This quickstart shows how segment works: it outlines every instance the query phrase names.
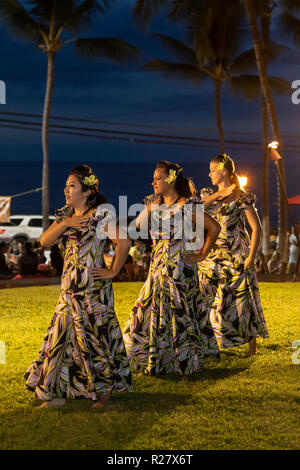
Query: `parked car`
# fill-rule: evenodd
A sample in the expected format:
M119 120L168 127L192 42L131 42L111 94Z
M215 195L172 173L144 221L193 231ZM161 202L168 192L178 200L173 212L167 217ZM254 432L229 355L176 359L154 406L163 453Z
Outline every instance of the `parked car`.
M16 239L19 241L23 242L28 240L32 241L39 240L40 237L43 231L42 226L42 215L12 215L9 222L0 222L0 241L8 242L12 239ZM51 223L55 220L55 216L49 216L50 222Z

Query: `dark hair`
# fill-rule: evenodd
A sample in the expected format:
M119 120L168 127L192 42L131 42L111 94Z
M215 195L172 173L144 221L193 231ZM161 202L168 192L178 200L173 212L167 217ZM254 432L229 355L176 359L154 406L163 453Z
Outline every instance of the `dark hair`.
M94 208L98 206L107 202L105 197L101 194L98 193L98 178L96 183L92 186L84 184L83 181L85 178L90 176L94 174L92 170L88 165L83 164L74 168L70 173L70 175L75 175L81 185L83 193L91 189L92 193L88 196L87 201L88 206Z
M197 191L193 182L191 178L184 177L184 173L182 168L178 164L163 160L157 163L156 168L161 168L165 169L166 173L168 174L170 170L175 170L177 178L176 177L174 189L180 197L188 198L196 195Z
M33 247L32 243L30 241L26 241L24 244L24 250L27 252L31 252Z
M233 161L229 155L225 154L219 154L211 160L211 161L224 164L224 169L227 170L230 179L232 183L233 184L235 184L240 190L240 185L239 181L238 176L235 169L235 165Z

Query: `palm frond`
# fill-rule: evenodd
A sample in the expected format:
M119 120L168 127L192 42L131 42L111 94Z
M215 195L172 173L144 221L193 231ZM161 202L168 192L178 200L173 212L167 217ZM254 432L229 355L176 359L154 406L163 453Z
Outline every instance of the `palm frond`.
M291 38L294 43L294 44L299 45L300 43L300 20L296 17L290 13L286 12L283 12L279 17L278 21L279 31L285 36L289 38Z
M230 66L230 71L236 73L240 73L252 70L252 69L256 69L257 67L256 57L254 47L243 52L234 58Z
M258 75L246 74L242 74L244 75L235 76L228 79L227 82L231 89L231 92L236 96L240 96L247 99L247 100L251 100L259 97L261 93L260 80Z
M97 13L104 14L115 2L115 0L103 0L100 2L96 0L84 0L75 8L69 11L69 14L65 15L65 19L61 22L61 27L71 32L77 32L82 31L86 28L92 25L94 19Z
M161 59L154 59L146 64L143 68L144 70L154 72L160 72L163 76L175 78L179 79L190 80L197 84L201 81L206 78L206 75L200 70L196 67L191 65L178 63L174 63L160 60Z
M0 12L1 22L5 25L17 36L23 39L27 39L36 40L39 34L39 26L35 20L31 17L29 13L19 1L15 0L0 0Z
M257 68L256 57L254 47L245 51L233 59L229 69L233 72L238 73L246 72ZM282 55L290 50L287 46L275 43L270 41L270 42L266 50L266 55L268 62L275 62L280 59Z
M193 44L196 54L198 62L203 63L209 61L214 60L214 52L213 47L210 40L209 31L211 26L210 19L203 15L198 15L197 18L193 17L189 17L189 29L188 31L189 39Z
M219 9L213 12L213 16L210 29L208 33L209 37L217 62L222 62L228 58L237 55L241 49L241 45L248 33L248 27L246 24L246 18L244 6L239 0L223 0L219 5Z
M195 51L191 48L180 41L173 38L169 36L162 34L157 33L152 35L158 38L164 47L170 51L175 58L180 59L184 59L187 64L191 65L197 65L197 60Z
M206 11L209 6L209 0L172 0L170 7L170 11L167 18L174 22L181 22L186 20L194 15L198 15Z
M133 10L133 17L136 22L141 25L142 28L146 28L149 24L152 17L158 12L160 8L168 7L171 0L137 0Z
M227 80L227 82L230 87L233 94L237 96L241 96L249 100L257 98L261 95L261 89L260 80L258 75L250 74L243 74L241 75L232 77ZM291 87L289 82L282 78L273 76L268 78L270 86L274 95L288 95L291 91Z
M274 95L289 95L291 92L291 86L290 82L283 78L279 77L272 76L270 77L269 78L269 82L272 89Z
M75 43L75 50L81 57L86 58L95 58L108 59L116 62L125 63L137 63L140 52L136 47L118 38L80 38Z
M104 13L114 2L114 0L62 0L28 0L27 4L31 4L30 15L35 18L37 22L44 24L49 24L52 18L54 18L55 24L55 30L57 31L63 27L71 30L78 29L84 25L91 23L92 17L95 13Z

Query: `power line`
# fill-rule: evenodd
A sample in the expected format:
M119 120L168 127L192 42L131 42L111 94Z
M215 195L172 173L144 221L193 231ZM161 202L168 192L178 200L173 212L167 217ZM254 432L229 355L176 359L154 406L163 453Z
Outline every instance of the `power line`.
M133 138L127 137L111 136L107 136L77 132L73 132L53 130L50 129L49 132L55 134L67 135L80 136L101 139L101 140L118 141L134 143L140 143L154 145L156 144L169 145L188 147L207 148L213 148L215 149L219 147L219 143L215 145L204 144L198 143L192 144L194 143L173 142L161 140ZM24 130L29 131L40 132L40 129L32 127L32 128L29 127L19 126L8 124L8 125L0 123L0 128L4 128ZM284 153L295 153L299 154L299 151L293 150L288 150ZM233 150L240 150L244 152L245 148L239 147L233 147Z
M130 132L119 130L112 130L96 128L91 128L72 126L65 126L54 124L49 124L49 128L57 129L81 131L86 131L95 133L106 134L129 136L135 136L135 138L147 137L154 139L171 139L176 141L180 140L185 142L189 142L191 147L191 142L202 142L220 144L218 139L191 137L170 135L147 133L134 132ZM26 121L7 119L0 119L0 122L4 123L22 125L37 126L41 127L41 123ZM249 146L262 147L262 142L255 142L232 140L227 139L226 142L227 145L232 144L245 145ZM289 148L294 148L300 150L300 146L292 144L288 144L284 147Z
M51 116L50 119L55 120L67 121L74 122L80 122L100 124L110 125L117 126L124 126L140 128L164 128L179 129L183 131L198 131L199 129L165 125L163 124L154 125L137 123L127 122L122 122L108 121L96 119L78 118L67 117L57 116ZM43 115L39 114L19 113L14 112L0 111L0 115L20 116L25 117L36 118L41 119ZM224 134L248 135L257 136L261 136L261 133L257 132L235 131L226 130ZM212 129L201 129L202 132L207 133L216 133L216 130ZM284 137L289 138L300 139L300 136L290 135L285 134Z

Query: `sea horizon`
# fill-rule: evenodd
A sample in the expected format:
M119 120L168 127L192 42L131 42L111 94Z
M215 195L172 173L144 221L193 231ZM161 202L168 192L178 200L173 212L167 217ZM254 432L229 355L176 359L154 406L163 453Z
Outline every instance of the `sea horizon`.
M145 196L152 193L152 178L156 163L148 162L105 162L85 161L99 178L99 192L105 195L108 203L113 204L118 212L118 197L126 195L128 199L128 207L133 204L142 203ZM0 184L0 196L12 196L41 187L42 167L41 161L1 161ZM64 192L64 185L70 171L81 162L59 161L52 161L49 165L50 193L50 214L54 214L55 210L65 205ZM257 196L257 209L261 217L261 165L254 162L241 162L236 172L241 176L247 175L248 179L247 189L253 191ZM11 199L11 215L22 214L41 214L41 191ZM184 163L183 167L185 176L192 178L199 193L201 188L211 186L210 180L208 176L210 166L206 163ZM272 228L277 225L277 196L276 177L274 168L270 168L269 192L270 196L270 219ZM288 191L289 197L299 192L299 187L297 173L289 171L292 176L289 180ZM297 223L300 223L300 211L296 208L291 208Z

